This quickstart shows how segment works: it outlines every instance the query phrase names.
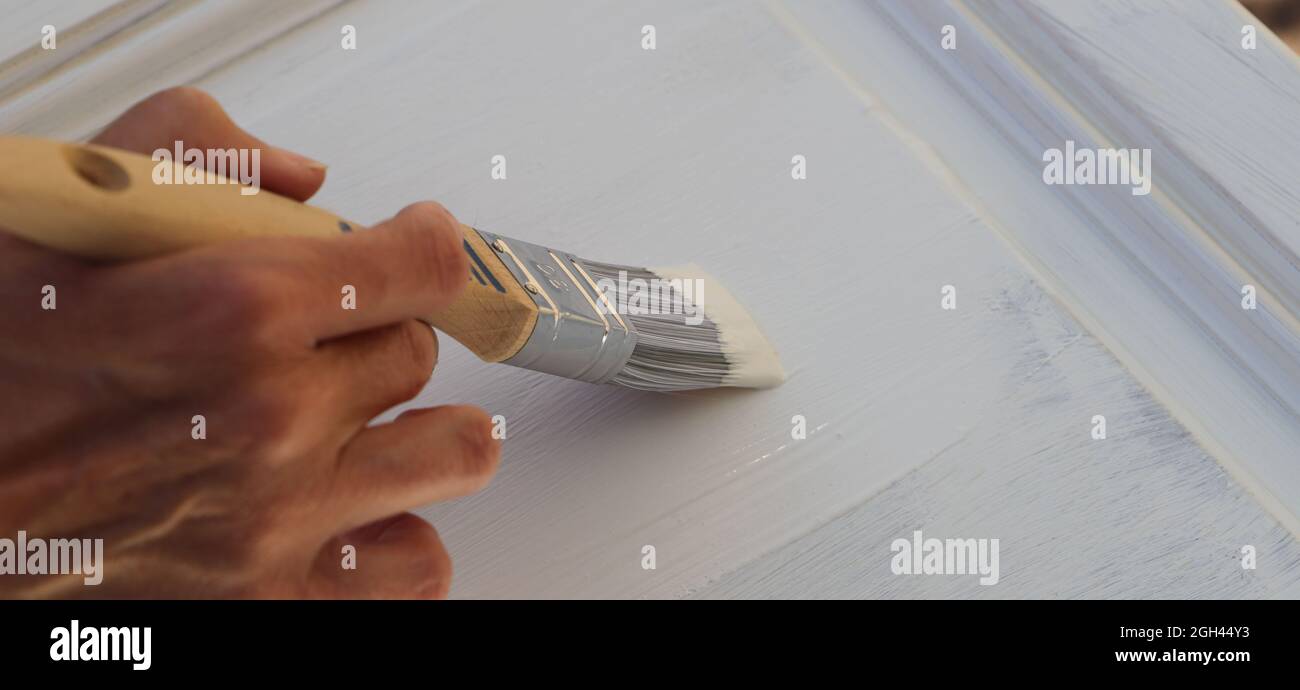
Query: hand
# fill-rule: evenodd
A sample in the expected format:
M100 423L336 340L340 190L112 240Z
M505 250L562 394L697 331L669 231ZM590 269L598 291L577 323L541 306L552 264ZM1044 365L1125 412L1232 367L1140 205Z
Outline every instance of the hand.
M144 261L96 265L40 248L0 232L0 407L0 538L103 539L102 584L87 586L82 575L0 575L0 597L444 597L451 581L450 559L433 528L405 509L474 492L487 484L500 454L485 412L463 405L409 411L390 423L366 428L373 416L416 395L431 375L439 351L433 330L415 319L449 304L469 281L458 225L444 208L422 202L369 230L333 238L262 238L204 247ZM158 148L262 148L262 188L303 201L324 183L324 166L257 140L234 125L210 95L184 87L161 92L133 107L94 141L147 154ZM356 287L357 309L344 310L339 300L345 283ZM45 285L55 286L55 310L41 308ZM355 569L344 569L346 544L355 548Z

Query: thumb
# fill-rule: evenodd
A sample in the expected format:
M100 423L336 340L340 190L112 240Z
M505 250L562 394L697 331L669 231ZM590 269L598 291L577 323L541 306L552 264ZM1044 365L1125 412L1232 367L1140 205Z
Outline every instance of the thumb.
M160 147L171 151L179 140L185 149L260 149L260 186L268 191L301 201L310 198L324 182L326 168L323 164L287 150L268 145L237 126L213 97L201 90L190 87L175 87L157 93L131 107L92 139L91 143L123 149L149 155Z

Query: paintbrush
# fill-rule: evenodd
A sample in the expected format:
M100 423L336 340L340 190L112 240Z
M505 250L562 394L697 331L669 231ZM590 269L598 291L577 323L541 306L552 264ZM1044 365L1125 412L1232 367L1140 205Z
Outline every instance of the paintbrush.
M745 309L718 283L692 268L654 270L586 260L571 254L462 225L471 270L468 287L453 305L424 319L488 362L498 362L573 379L655 391L672 391L728 386L769 388L785 378L775 352ZM0 227L16 235L61 251L99 260L138 259L214 242L268 234L323 236L362 231L362 226L318 208L260 190L254 191L217 173L201 172L204 184L157 184L153 175L159 165L175 166L164 179L184 180L184 165L105 147L17 137L0 137Z

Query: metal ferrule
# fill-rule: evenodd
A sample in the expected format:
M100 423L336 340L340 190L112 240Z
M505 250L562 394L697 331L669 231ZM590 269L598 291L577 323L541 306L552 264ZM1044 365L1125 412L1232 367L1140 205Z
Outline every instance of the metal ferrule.
M636 344L636 333L598 289L596 282L581 265L581 259L568 253L479 230L480 234L538 306L538 321L528 341L506 364L593 383L604 383L612 379L626 364Z

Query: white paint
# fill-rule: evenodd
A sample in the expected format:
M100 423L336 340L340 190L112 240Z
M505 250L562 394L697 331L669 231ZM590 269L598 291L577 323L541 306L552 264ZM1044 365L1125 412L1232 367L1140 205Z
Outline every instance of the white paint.
M1284 190L1264 198L1232 181L1242 177L1273 180L1294 177L1300 142L1276 123L1252 123L1249 113L1295 111L1300 79L1294 56L1276 51L1220 59L1223 48L1188 40L1188 36L1212 36L1215 26L1238 21L1238 8L1210 0L1190 5L1154 0L1136 18L1129 3L903 3L821 5L801 16L830 48L820 49L849 79L877 83L913 138L943 149L942 167L955 192L975 208L1054 295L1127 366L1258 500L1295 533L1300 532L1300 471L1292 460L1300 441L1300 327L1284 293L1269 295L1266 315L1236 309L1236 289L1243 281L1295 286L1300 280L1290 246L1300 197ZM1037 169L1043 151L1068 139L1154 149L1155 181L1151 197L1133 197L1119 190L1016 184L1016 172L1031 162ZM955 22L964 35L980 39L964 43L960 61L919 39L934 22ZM1150 61L1172 72L1153 84L1143 70ZM907 82L888 76L905 65L921 65ZM1061 45L1090 58L1063 63ZM1202 93L1222 91L1233 95L1205 105ZM964 131L982 121L985 137ZM869 29L878 42L845 28ZM1195 140L1167 132L1197 131ZM1181 28L1167 30L1166 17L1178 21ZM1205 160L1206 150L1224 153Z
M0 98L0 126L26 132L78 137L109 121L120 105L183 77L215 92L236 118L262 137L332 163L319 203L362 221L382 218L414 199L437 197L468 223L604 261L645 266L691 258L723 278L778 347L791 377L778 389L653 395L485 365L445 338L438 372L418 402L474 401L511 421L500 475L481 495L425 508L456 558L455 597L887 596L904 597L1297 596L1300 592L1300 545L1261 503L1287 489L1294 448L1280 445L1295 423L1243 371L1286 384L1294 374L1265 345L1285 334L1287 275L1260 247L1289 241L1284 220L1300 215L1282 181L1300 159L1279 129L1295 119L1293 66L1266 40L1239 69L1212 56L1213 23L1237 12L1200 0L1178 13L1152 0L1137 3L976 4L827 2L764 6L752 2L538 3L352 1L316 16L325 3L201 3L9 98ZM1153 195L1094 203L1098 191L1044 187L1036 147L1059 144L1084 100L1092 106L1075 141L1097 144L1125 126L1159 126ZM994 587L961 577L898 577L889 572L889 542L921 528L928 535L1000 539L1000 576ZM1017 42L1033 59L997 59L1003 44L972 12L1036 12L1034 25L1009 15L999 28L1034 27ZM209 26L241 27L235 6L278 14L252 31L220 31L221 46L205 43ZM666 41L647 54L635 39L641 16L650 16ZM338 28L347 23L383 40L339 51ZM482 163L498 152L512 160L509 183L487 180ZM796 182L785 176L792 151L816 162L816 173ZM936 289L961 286L960 310L937 309ZM961 37L958 50L942 51L933 32L950 23ZM1258 311L1239 310L1238 288L1260 285ZM1107 417L1107 440L1093 442L1085 430L1094 413ZM1216 358L1204 335L1237 329ZM1234 457L1264 458L1246 473L1225 470ZM1238 321L1217 310L1216 275ZM1243 572L1239 553L1256 546L1259 568ZM807 438L791 438L792 415L807 418ZM1166 281L1190 293L1172 310ZM655 545L655 569L642 567L644 545ZM1047 76L1083 79L1054 90ZM1180 210L1207 233L1192 236ZM1163 178L1162 161L1187 161ZM1202 97L1226 89L1228 106ZM1248 126L1226 118L1234 102ZM1228 221L1249 217L1253 235ZM1252 444L1223 433L1256 433ZM1170 361L1150 362L1156 344Z
M785 373L775 349L763 333L760 326L744 307L717 279L710 276L694 263L678 267L656 267L649 270L667 280L702 281L703 297L700 301L706 317L716 324L726 357L731 366L723 385L752 388L771 388L785 381Z

